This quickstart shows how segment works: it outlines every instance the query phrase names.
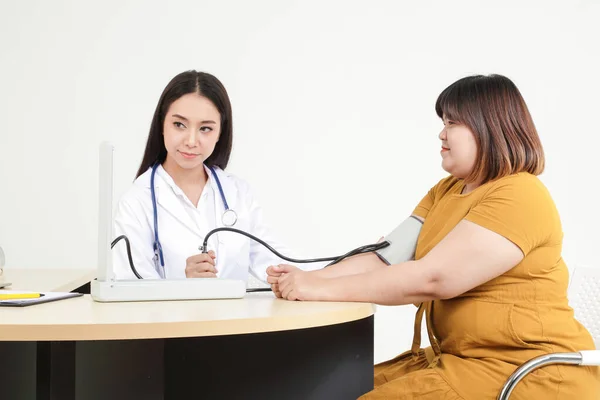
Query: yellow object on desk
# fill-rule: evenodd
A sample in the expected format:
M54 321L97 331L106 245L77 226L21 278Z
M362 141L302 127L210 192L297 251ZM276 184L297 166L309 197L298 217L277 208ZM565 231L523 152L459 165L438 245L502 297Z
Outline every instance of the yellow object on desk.
M82 293L56 292L44 292L22 291L0 291L0 307L21 307L38 304L46 303L58 300L82 296Z
M18 293L0 292L0 300L24 299L27 299L38 298L44 295L40 293Z

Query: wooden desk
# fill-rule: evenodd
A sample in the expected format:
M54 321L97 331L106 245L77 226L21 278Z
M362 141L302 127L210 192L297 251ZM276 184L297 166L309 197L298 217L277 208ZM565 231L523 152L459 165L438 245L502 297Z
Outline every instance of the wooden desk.
M6 398L33 399L172 399L193 398L222 399L353 399L373 388L373 308L372 304L293 302L277 299L270 293L252 293L243 299L187 301L118 303L96 303L88 296L21 308L0 308L0 360L12 360L12 363L0 363L0 386Z
M5 289L41 291L42 292L48 291L65 292L70 292L86 286L89 282L95 278L96 273L96 269L45 269L41 268L37 269L19 268L5 268L3 274L0 278L1 281L13 283ZM87 293L90 293L88 288Z

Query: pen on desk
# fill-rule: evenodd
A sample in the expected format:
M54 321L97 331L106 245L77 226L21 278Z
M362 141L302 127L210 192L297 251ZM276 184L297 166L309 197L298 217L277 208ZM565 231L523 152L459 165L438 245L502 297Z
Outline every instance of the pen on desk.
M44 295L41 293L0 293L0 300L4 300L23 299L29 299L42 297Z

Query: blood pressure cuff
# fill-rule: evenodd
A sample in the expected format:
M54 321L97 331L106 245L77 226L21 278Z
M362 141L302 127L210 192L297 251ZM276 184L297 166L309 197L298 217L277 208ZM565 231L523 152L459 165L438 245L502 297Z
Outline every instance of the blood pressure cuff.
M423 223L418 218L411 216L405 220L389 234L383 239L391 244L390 245L375 252L381 260L390 265L413 260L415 256L417 242Z

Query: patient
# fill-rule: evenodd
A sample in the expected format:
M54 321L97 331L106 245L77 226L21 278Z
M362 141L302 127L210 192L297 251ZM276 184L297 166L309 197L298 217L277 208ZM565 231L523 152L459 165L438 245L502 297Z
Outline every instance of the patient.
M391 305L418 304L415 332L420 332L421 320L425 317L431 347L421 350L419 334L414 339L412 349L390 361L375 366L375 388L361 399L495 399L507 378L522 363L541 354L595 349L590 333L575 319L566 297L569 274L561 255L563 234L559 214L547 189L537 177L545 169L543 148L528 109L517 87L506 76L468 76L450 85L438 97L435 108L444 125L440 133L442 166L450 175L435 185L414 209L413 215L424 221L417 243L415 260L388 266L372 253L356 256L321 271L305 272L288 265L270 267L268 280L277 296L290 300L353 301ZM513 391L514 399L561 399L596 400L600 398L600 370L596 367L552 366L533 371Z

